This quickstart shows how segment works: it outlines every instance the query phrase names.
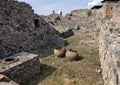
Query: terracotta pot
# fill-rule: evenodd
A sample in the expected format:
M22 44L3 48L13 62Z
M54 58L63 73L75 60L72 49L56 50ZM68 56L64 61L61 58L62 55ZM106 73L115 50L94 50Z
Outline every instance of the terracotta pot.
M69 61L77 60L78 59L78 55L77 51L70 49L68 50L67 51L65 55L66 57Z
M1 74L0 75L0 79L1 81L4 77L5 79L5 75Z
M66 52L66 48L62 46L61 46L54 48L54 55L58 57L64 57Z

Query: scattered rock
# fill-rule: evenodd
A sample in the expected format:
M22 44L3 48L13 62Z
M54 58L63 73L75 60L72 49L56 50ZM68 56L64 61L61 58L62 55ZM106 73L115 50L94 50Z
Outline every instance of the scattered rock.
M57 31L48 23L44 20L42 16L37 16L39 15L35 14L30 5L24 2L13 1L5 0L7 1L2 0L0 3L0 10L1 8L0 17L0 58L4 58L17 53L25 51L30 52L33 50L40 49L41 49L42 46L50 45L57 45L61 43L65 44L64 43L64 40L58 36Z
M90 41L82 40L78 43L80 43L80 45L88 45L95 44L95 41L94 40Z
M103 71L101 69L97 69L95 70L97 73L101 73Z

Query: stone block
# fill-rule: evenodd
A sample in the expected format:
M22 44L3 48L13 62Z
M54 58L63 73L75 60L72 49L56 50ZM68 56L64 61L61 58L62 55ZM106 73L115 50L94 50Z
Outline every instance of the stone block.
M23 52L19 53L8 58L15 58L13 57L17 58L15 57L19 58L19 61L9 64L2 64L1 62L0 69L0 73L5 75L14 81L18 83L20 83L26 80L30 77L34 75L35 74L40 72L40 66L39 59L38 55L26 52Z

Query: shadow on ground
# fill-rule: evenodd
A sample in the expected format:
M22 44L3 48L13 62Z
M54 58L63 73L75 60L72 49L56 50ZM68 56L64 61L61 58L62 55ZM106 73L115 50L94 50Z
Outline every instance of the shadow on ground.
M50 56L52 53L53 55L53 51L55 47L56 46L44 46L46 47L41 47L41 48L33 51L33 53L38 54L39 57L42 58Z
M38 85L38 84L49 76L55 71L56 71L56 68L43 64L40 64L40 72L31 77L25 82L19 85Z
M54 48L58 47L58 45L54 45L52 46L46 46L39 48L41 49L35 50L31 53L33 53L38 54L40 58L48 57L49 56L53 54ZM63 45L59 45L62 46L68 47L66 46L68 45L70 44L66 41L67 42Z
M83 56L79 56L76 60L76 61L80 61L84 59L84 57Z

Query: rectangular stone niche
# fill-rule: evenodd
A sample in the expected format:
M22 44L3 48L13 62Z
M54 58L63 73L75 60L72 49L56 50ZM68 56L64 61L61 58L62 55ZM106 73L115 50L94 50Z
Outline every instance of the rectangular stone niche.
M5 75L14 81L18 83L22 83L23 82L31 76L37 73L39 73L40 69L40 66L39 59L38 55L25 52L20 53L13 56L9 57L9 58L13 57L18 58L20 59L16 62L9 64L2 64L2 61L0 64L0 74L4 74Z

